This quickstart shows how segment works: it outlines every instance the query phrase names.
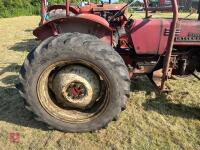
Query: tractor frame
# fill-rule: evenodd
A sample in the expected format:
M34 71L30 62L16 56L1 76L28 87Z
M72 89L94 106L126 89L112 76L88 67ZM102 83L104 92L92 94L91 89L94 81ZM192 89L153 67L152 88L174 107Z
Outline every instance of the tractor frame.
M41 0L42 5L41 6L41 18L40 27L34 31L34 35L38 37L39 37L39 39L43 40L50 36L55 36L59 34L57 30L56 25L60 24L60 22L72 22L76 20L76 18L72 18L70 19L69 15L71 10L74 14L88 13L92 13L90 11L90 7L86 8L85 12L81 12L77 7L71 6L69 0L66 0L66 4L64 5L53 5L49 7L47 5L47 0ZM154 8L148 8L148 1L144 0L144 4L145 18L150 18L149 11L162 10L172 11L173 12L173 16L169 31L169 37L167 40L167 45L165 53L163 65L162 70L162 80L158 83L156 83L158 82L153 80L153 76L150 74L148 75L150 79L158 90L161 92L166 91L165 84L169 76L170 63L170 59L171 59L174 42L176 31L177 26L179 25L178 18L178 7L177 2L176 0L172 0L172 7ZM92 31L94 35L99 35L96 37L103 37L103 40L108 43L112 44L112 30L106 22L102 20L99 16L94 16L84 17L84 16L78 18L80 22L90 22L90 24L86 30L87 30L96 24L99 24L101 27L101 29L94 29L97 31ZM45 19L48 12L54 9L62 9L66 10L66 18L55 20L49 22ZM110 0L108 4L112 5ZM66 30L65 32L72 30L70 27L70 30ZM115 7L115 5L112 6Z

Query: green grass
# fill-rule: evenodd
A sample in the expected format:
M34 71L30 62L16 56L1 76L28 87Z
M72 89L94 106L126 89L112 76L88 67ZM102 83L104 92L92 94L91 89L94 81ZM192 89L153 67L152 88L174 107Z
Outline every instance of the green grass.
M0 14L0 18L6 18L20 16L25 16L23 15L29 16L36 15L40 14L40 8L38 7L31 7L29 6L25 8L9 8L2 10L1 10Z
M29 51L38 44L32 35L32 30L38 25L39 17L34 16L30 17L21 17L4 19L0 19L0 99L0 150L7 149L13 150L32 149L36 150L39 149L90 149L101 150L114 149L121 150L126 149L130 150L135 149L139 150L142 149L150 150L148 149L175 150L181 149L190 150L200 150L200 90L199 81L193 77L181 78L177 78L177 80L171 80L167 83L174 91L168 95L164 95L156 98L151 84L146 77L135 78L132 82L131 88L132 90L130 98L128 102L127 109L121 113L118 121L110 123L107 128L93 133L83 133L79 134L65 133L53 130L48 130L46 126L42 123L34 120L34 115L24 109L23 101L16 88L15 89L15 84L19 82L18 73L20 67ZM9 139L9 134L13 132L20 132L20 139L19 143L12 143Z

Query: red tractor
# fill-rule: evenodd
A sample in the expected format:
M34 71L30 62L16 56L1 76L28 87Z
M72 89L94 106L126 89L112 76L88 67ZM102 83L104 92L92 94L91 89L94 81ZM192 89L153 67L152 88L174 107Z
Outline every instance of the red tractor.
M126 4L111 4L111 2L98 4L90 3L84 3L79 6L70 6L69 1L66 1L66 5L56 5L48 7L46 0L42 0L42 18L39 27L36 28L33 33L42 42L34 50L30 52L25 60L20 72L20 92L26 103L26 108L36 114L38 119L59 130L71 132L85 132L100 129L108 124L111 120L116 120L117 116L126 106L126 102L130 92L130 79L138 75L147 75L160 93L166 91L165 83L171 75L178 75L182 76L194 74L195 71L200 72L200 21L196 20L178 19L178 9L176 0L172 0L172 5L173 19L152 19L150 15L147 0L144 0L145 17L142 19L133 19L134 17L127 17L127 9L133 2Z

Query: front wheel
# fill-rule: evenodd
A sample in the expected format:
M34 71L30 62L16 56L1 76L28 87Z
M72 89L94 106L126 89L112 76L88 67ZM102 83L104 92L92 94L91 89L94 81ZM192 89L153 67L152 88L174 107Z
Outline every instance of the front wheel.
M21 95L26 99L27 108L35 113L42 121L59 130L73 132L80 132L93 131L101 128L107 125L111 121L116 118L119 113L125 105L127 97L129 93L130 83L127 69L122 59L117 52L114 51L112 47L106 44L95 37L87 34L71 33L66 33L55 38L52 37L44 41L33 51L27 57L21 69L20 76L22 88L20 91Z

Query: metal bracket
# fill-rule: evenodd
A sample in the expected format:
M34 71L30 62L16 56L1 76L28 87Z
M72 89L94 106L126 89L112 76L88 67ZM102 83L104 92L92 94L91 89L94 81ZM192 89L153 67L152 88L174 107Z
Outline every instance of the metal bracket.
M150 74L147 75L153 85L155 89L156 94L159 95L163 93L169 93L173 91L167 86L166 85L164 89L161 89L161 88L163 73L162 69L155 71ZM171 71L169 74L171 75Z

